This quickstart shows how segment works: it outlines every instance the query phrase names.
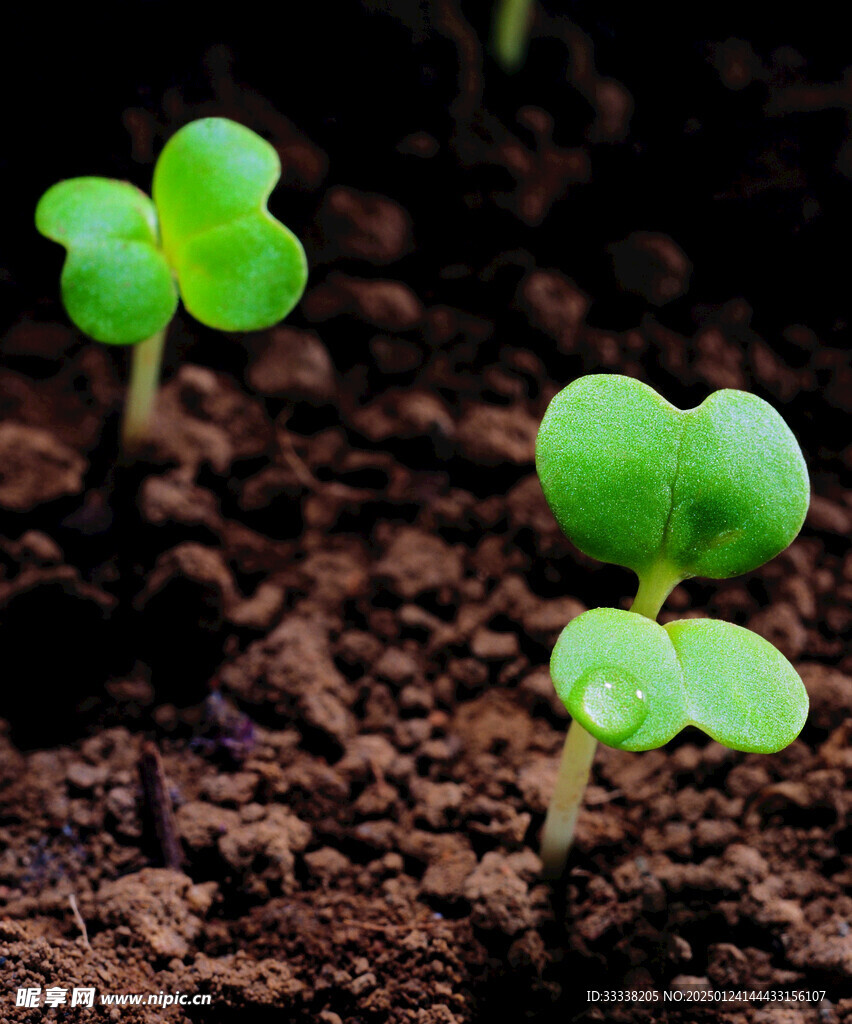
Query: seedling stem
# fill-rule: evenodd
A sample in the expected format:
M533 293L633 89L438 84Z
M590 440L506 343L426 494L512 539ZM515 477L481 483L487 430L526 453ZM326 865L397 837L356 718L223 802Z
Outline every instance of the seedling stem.
M655 621L666 599L674 588L680 581L681 577L665 566L660 566L640 576L639 588L632 604L630 610Z
M558 879L564 870L573 840L576 823L596 750L598 741L574 719L570 725L564 746L552 800L547 813L542 835L541 854L545 878ZM631 610L655 621L666 598L679 580L663 569L643 575Z
M584 792L587 784L598 741L574 719L569 727L556 780L554 793L548 809L542 835L541 856L545 878L558 879L564 870L568 854L573 841L575 827Z
M125 454L131 456L142 447L148 436L148 428L159 384L167 328L163 328L147 339L133 346L131 352L131 373L122 426L122 441Z

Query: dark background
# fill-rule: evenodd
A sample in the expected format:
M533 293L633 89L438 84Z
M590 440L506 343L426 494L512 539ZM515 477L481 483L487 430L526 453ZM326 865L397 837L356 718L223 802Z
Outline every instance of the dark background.
M527 265L555 268L591 299L585 323L608 332L650 331L649 376L674 403L686 407L706 397L705 371L680 372L659 347L666 331L694 362L697 331L722 320L733 351L767 346L787 371L814 366L812 383L791 393L753 370L745 385L783 410L806 455L816 489L830 494L848 481L848 399L841 376L848 336L851 82L844 86L845 40L820 22L728 4L698 13L684 9L653 16L624 4L602 15L593 3L544 3L523 70L507 76L484 47L482 117L533 150L536 143L517 115L526 105L552 114L554 145L590 153L590 180L565 187L540 224L527 224L492 199L517 185L498 160L465 167L464 149L481 129L453 121L460 88L459 50L440 21L441 0L294 5L272 17L250 2L223 14L151 1L46 15L36 8L18 10L3 70L7 120L0 169L8 202L0 241L4 328L25 321L68 322L57 293L63 251L36 233L31 219L38 197L57 179L90 174L126 178L148 191L154 160L166 137L186 120L211 112L241 117L241 104L257 101L282 114L319 149L320 165L311 184L287 167L269 202L273 212L306 241L313 287L326 276L317 189L340 185L391 196L413 215L416 245L391 274L412 283L423 303L456 306L495 324L493 339L469 353L470 386L477 393L489 386L476 375L502 345L540 354L552 381L566 381L596 365L579 354L557 355L510 302ZM693 263L688 290L662 307L627 289L612 265L612 246L637 230L671 236ZM553 27L562 16L592 41L597 72L620 83L632 99L633 111L623 138L595 139L595 107L570 80L571 55ZM239 376L246 361L244 342L210 332L181 313L172 330L165 377L187 358ZM323 331L338 369L363 404L389 387L368 355L371 332L349 322ZM417 469L447 471L454 482L486 496L498 485L491 470L452 460L425 441L398 452ZM400 141L417 131L448 141L430 161L400 155ZM337 411L298 406L290 426L309 435L337 421ZM492 4L467 2L459 6L479 40L489 39ZM72 536L63 538L84 564L95 568L106 554L90 535L79 546ZM112 420L89 481L109 475ZM42 377L44 365L13 351L12 368ZM602 575L602 589L583 596L606 604L613 578ZM740 325L724 312L734 302L747 311ZM783 98L792 88L804 97L797 112ZM124 373L125 352L111 350L117 373ZM288 322L310 327L301 307ZM364 266L343 261L338 268L361 274ZM809 342L789 331L805 324ZM263 116L246 122L264 132ZM509 467L503 488L519 475ZM12 516L11 533L25 525Z
M547 231L524 230L507 216L505 228L544 261L554 261L583 286L600 268L574 263L590 238L620 238L640 225L671 234L688 253L701 246L693 289L711 302L741 291L758 310L764 330L801 321L834 340L846 336L850 180L835 167L835 155L846 142L852 96L817 111L764 118L768 85L758 80L740 90L724 89L712 64L713 45L734 38L748 39L762 60L806 61L810 82L839 83L848 57L847 37L817 12L804 19L799 8L763 10L760 5L723 4L701 9L666 7L652 18L638 5L617 5L602 15L596 3L550 3L594 39L599 70L621 80L636 100L630 136L595 158L595 190L578 189L548 220ZM126 177L146 188L151 170L133 161L121 114L130 106L157 109L167 88L176 87L189 99L209 94L211 45L225 44L233 54L235 76L267 97L333 157L329 177L378 190L388 185L387 143L420 128L443 134L439 121L453 100L455 50L431 29L429 4L395 0L285 5L272 12L250 2L216 14L207 6L150 1L47 13L36 4L17 10L5 27L3 75L4 135L0 163L6 206L0 249L5 275L18 293L7 311L49 293L61 257L32 231L31 210L42 191L58 178L86 174ZM551 42L534 41L525 70L513 77L486 73L486 104L498 113L515 111L520 100L557 112L557 142L579 143L591 112L565 81ZM593 292L609 310L593 310L591 319L615 328L630 323L633 309L619 310L615 296L601 296L598 280ZM490 3L461 5L480 35L487 34ZM435 201L435 232L452 230L445 200Z

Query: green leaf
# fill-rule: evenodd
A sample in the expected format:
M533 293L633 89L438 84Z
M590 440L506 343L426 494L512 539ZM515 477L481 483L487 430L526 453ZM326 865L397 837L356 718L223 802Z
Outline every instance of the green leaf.
M623 565L638 572L657 561L671 505L671 483L675 476L680 432L677 411L647 386L629 378L607 375L584 376L558 393L550 403L539 430L536 445L536 466L544 494L562 530L580 550L602 561Z
M57 183L44 194L36 209L36 227L43 235L63 245L68 250L61 277L62 298L71 320L84 332L102 343L133 344L149 337L166 326L173 316L179 299L172 273L158 244L155 213L151 200L129 183L94 177L85 177Z
M556 692L574 718L595 737L613 747L633 751L653 749L671 740L685 725L695 725L726 746L743 751L774 753L791 743L801 731L807 715L808 699L803 683L789 662L766 640L739 626L708 619L681 620L663 627L640 614L602 607L585 613L566 625L554 648L550 668Z
M165 146L155 169L153 190L165 251L176 272L184 302L189 312L205 325L224 330L253 330L271 326L289 313L302 294L307 278L307 266L303 248L293 233L269 214L265 203L280 174L280 162L274 148L250 130L224 118L208 118L192 122L176 133Z
M672 510L664 545L667 560L694 575L723 579L746 572L768 561L790 544L800 530L808 508L810 492L807 469L795 438L777 411L757 396L737 390L721 390L710 395L697 409L681 414L684 423L671 502Z
M707 619L689 619L670 623L664 627L675 649L682 669L691 721L723 745L742 751L773 753L787 746L801 731L808 713L808 696L801 679L789 661L768 641L747 629L729 623Z
M206 325L223 330L253 330L271 326L287 315L299 299L307 281L306 255L296 236L269 214L265 203L280 174L280 163L274 148L247 128L226 119L211 118L194 121L176 133L163 150L154 173L154 203L130 184L99 178L79 178L56 185L43 196L36 211L37 229L69 250L62 274L63 301L77 326L99 341L135 344L167 326L177 307L178 289L189 312Z
M733 389L714 392L697 408L681 412L645 384L624 376L602 374L582 377L556 395L546 412L537 439L536 464L544 494L563 531L581 550L595 558L630 568L642 576L662 567L675 580L697 575L721 579L749 571L774 557L794 539L803 523L810 497L807 470L796 440L778 413L759 397Z
M585 729L607 744L629 750L653 749L669 741L688 724L683 678L672 643L661 626L642 615L611 608L598 608L585 613L572 620L562 632L554 648L550 664L551 677L560 700Z

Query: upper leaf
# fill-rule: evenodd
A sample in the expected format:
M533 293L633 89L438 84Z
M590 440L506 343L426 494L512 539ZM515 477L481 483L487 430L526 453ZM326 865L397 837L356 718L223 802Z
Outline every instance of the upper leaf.
M739 390L722 390L711 394L699 407L682 414L684 424L671 500L672 511L664 543L666 560L694 575L723 579L758 567L786 548L800 531L808 509L810 493L807 469L797 441L777 411L757 396Z
M206 118L189 123L167 142L155 168L153 190L165 251L177 275L186 309L205 325L224 330L253 330L271 326L288 314L301 296L307 279L307 266L303 248L293 233L269 214L265 203L281 172L280 161L272 146L245 127L223 118Z
M585 554L634 569L640 576L661 565L673 579L699 575L723 579L754 569L783 550L799 532L808 507L809 485L805 463L794 436L776 411L759 397L733 389L714 392L697 408L681 412L646 385L621 375L584 376L555 395L545 415L537 438L536 463L544 494L563 531Z
M36 227L41 233L63 245L68 250L61 277L62 298L70 317L82 331L99 341L127 345L146 339L167 325L174 314L178 301L177 290L167 260L158 246L156 213L150 199L130 184L97 177L84 177L61 182L48 189L36 208Z
M639 614L604 607L585 613L566 625L554 649L549 669L558 695L574 718L590 733L608 745L633 752L660 747L691 723L724 745L742 751L774 753L795 740L807 717L808 696L800 677L783 655L763 638L742 627L714 620L694 619L673 622L664 627Z

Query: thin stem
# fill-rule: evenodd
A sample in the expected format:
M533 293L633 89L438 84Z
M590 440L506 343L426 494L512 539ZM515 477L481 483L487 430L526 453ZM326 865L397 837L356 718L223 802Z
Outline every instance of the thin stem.
M573 840L576 823L598 741L574 719L569 727L557 776L555 790L549 806L542 835L541 855L545 877L553 879L560 877L564 869ZM655 621L664 602L681 577L668 566L661 565L640 577L640 585L631 610Z
M523 64L528 43L529 27L532 17L533 0L497 0L494 18L493 36L495 53L504 70L511 72L518 70Z
M574 719L568 731L557 776L555 790L548 809L542 835L541 856L545 878L556 879L563 873L573 840L576 823L597 746L597 740ZM638 590L630 610L655 621L667 597L683 577L666 562L661 562L641 576Z
M576 823L597 745L597 740L574 719L569 727L557 776L555 790L548 809L542 835L541 854L545 877L553 879L560 877L564 869L573 840Z
M680 582L682 577L665 565L661 565L639 577L640 584L630 610L655 621L666 599L674 588Z
M130 455L137 451L147 440L149 423L159 384L164 346L166 337L166 327L149 338L132 346L131 372L122 425L122 442L125 453Z

